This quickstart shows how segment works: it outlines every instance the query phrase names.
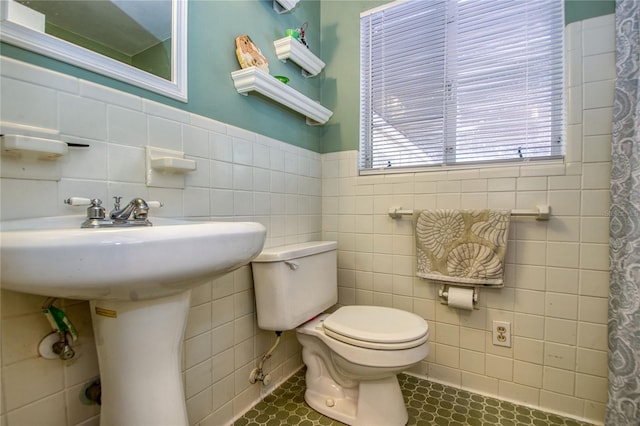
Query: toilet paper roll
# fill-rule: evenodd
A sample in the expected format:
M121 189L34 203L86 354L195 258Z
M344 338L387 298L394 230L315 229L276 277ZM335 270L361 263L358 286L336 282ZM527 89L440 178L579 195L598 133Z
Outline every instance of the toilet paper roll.
M468 310L473 310L473 288L469 288L453 287L450 286L448 289L448 305L452 307L457 308Z

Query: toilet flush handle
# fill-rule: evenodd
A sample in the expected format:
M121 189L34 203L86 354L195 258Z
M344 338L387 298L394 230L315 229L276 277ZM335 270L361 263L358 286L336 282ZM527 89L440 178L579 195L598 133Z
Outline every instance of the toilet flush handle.
M289 266L290 269L294 271L298 269L299 267L299 263L292 261L285 261L284 263L288 266Z

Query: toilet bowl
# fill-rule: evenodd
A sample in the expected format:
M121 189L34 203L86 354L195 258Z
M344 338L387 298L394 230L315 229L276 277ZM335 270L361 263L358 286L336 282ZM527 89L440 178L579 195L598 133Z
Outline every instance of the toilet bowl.
M296 335L302 347L303 362L307 366L305 400L315 410L329 417L350 425L379 425L390 426L407 424L408 416L397 377L398 373L423 360L428 354L429 327L424 319L412 313L394 308L371 306L344 306L329 314L321 312L337 303L337 265L336 256L337 242L312 242L264 250L252 263L258 321L260 329L279 331L296 329Z
M307 366L305 400L315 410L327 416L351 425L404 425L409 419L397 378L397 374L424 359L428 353L428 327L422 319L410 313L396 309L370 306L345 306L331 315L323 314L296 329L296 335L303 348L303 362ZM333 326L333 315L340 316L340 325L349 326L348 317L357 316L364 320L372 317L387 320L388 342L383 341L382 334L375 337L363 330L353 329L349 336L341 335L326 326ZM391 336L393 328L397 328L399 334L404 334L406 338L400 342ZM407 329L407 322L413 322L413 328Z

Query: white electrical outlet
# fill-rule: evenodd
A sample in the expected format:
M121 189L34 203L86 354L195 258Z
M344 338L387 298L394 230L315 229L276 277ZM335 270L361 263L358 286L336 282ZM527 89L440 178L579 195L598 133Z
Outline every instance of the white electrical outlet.
M511 347L511 325L509 322L501 321L493 321L492 334L492 340L494 345L500 346Z

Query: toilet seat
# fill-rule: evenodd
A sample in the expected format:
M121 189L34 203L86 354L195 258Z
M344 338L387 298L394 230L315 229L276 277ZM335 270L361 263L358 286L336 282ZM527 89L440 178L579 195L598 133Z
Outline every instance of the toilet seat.
M298 339L304 347L305 336L316 339L331 352L330 356L336 364L340 358L352 364L367 368L385 369L402 367L398 372L424 359L428 353L428 340L419 339L424 343L416 342L417 346L410 347L403 349L394 349L386 346L387 350L383 344L379 344L380 349L363 347L368 343L355 340L358 345L341 341L328 335L322 324L331 314L322 314L295 329Z
M412 313L392 308L373 306L355 306L343 306L325 319L322 326L326 335L341 342L368 349L387 350L397 350L413 348L422 344L428 339L428 324L420 317Z

